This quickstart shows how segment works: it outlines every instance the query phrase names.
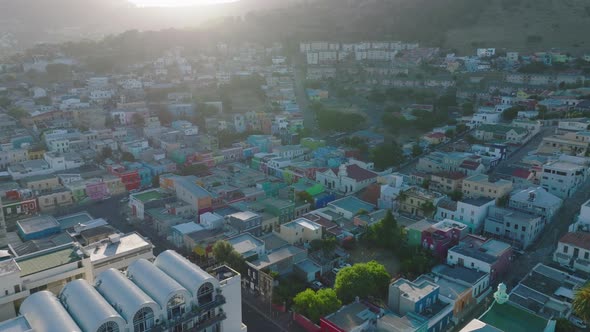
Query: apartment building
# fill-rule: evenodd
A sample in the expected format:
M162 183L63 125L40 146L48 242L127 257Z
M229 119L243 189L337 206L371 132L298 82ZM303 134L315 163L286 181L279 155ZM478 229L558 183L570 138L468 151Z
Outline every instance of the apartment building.
M114 269L108 269L98 275L96 281L92 281L78 279L67 283L57 297L49 292L42 291L26 298L22 304L19 317L0 323L0 329L21 332L36 330L45 330L49 326L56 331L150 331L154 332L183 331L228 331L245 332L248 328L242 323L241 300L241 279L239 274L226 266L217 267L209 274L173 251L165 251L159 255L153 263L143 259L135 260L125 275Z
M590 273L590 233L586 232L581 232L570 232L561 237L556 250L553 256L553 260L563 266L588 273Z
M513 209L535 214L544 217L547 222L551 222L553 216L561 206L563 202L563 200L547 191L541 187L530 187L532 188L523 189L512 193L508 202L508 206Z
M587 167L585 166L565 161L554 161L543 165L540 183L542 187L550 193L562 199L566 199L572 196L583 183L586 178Z
M506 195L512 191L512 182L504 179L492 180L489 176L482 174L476 174L463 180L462 190L464 198L480 198L480 197L493 199L497 199Z
M543 154L565 154L581 156L585 156L589 148L590 142L590 131L579 131L577 132L568 132L561 134L544 137L537 150L538 153Z
M513 246L523 250L527 248L536 240L543 230L546 222L545 218L539 215L531 213L493 206L489 209L488 216L485 221L484 231L484 235L488 235L493 237L502 239Z

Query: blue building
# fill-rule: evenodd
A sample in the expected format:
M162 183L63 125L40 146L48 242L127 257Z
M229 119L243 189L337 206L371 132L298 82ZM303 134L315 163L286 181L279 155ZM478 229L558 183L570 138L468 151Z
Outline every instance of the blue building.
M18 233L22 240L26 241L44 238L61 232L60 224L54 217L47 215L42 215L35 217L18 221L17 224Z
M452 322L453 312L453 305L439 301L440 286L427 280L423 280L412 282L402 278L390 284L389 291L388 305L393 312L398 315L424 319L428 321L428 327L427 332L438 332L445 331L447 326Z

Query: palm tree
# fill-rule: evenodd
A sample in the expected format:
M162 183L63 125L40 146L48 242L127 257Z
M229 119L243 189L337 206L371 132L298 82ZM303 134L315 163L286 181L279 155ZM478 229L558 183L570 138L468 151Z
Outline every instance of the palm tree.
M576 314L578 316L583 320L587 322L590 321L590 282L584 286L577 290L573 302L573 310Z

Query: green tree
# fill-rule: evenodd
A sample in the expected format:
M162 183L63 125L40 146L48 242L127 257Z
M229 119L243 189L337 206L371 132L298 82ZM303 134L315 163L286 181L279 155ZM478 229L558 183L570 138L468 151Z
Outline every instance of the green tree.
M507 206L510 198L510 197L508 194L501 197L496 200L496 205L502 207L503 207Z
M462 199L463 195L463 193L459 190L455 190L449 194L449 197L454 201L460 201Z
M468 115L472 115L474 112L474 104L470 102L467 102L462 104L462 111L463 115L468 116Z
M339 271L336 277L334 288L339 299L344 303L349 303L353 301L356 296L362 297L371 296L382 298L386 295L390 280L390 276L384 266L374 261L366 263L359 263L350 267L346 267Z
M310 194L306 191L302 191L297 193L297 198L301 201L305 202L311 205L312 209L314 207L315 201L312 195Z
M28 116L28 114L24 109L17 107L12 107L8 109L7 114L17 119L20 119L24 117Z
M449 138L451 138L455 137L456 133L455 134L455 130L451 129L449 129L445 131L445 136Z
M338 298L335 291L330 288L325 288L317 291L317 292L307 288L306 290L297 294L293 300L295 311L305 316L314 322L319 323L320 318L326 315L336 311L342 306L342 302Z
M332 254L337 247L338 243L335 237L330 236L325 239L322 240L322 243L321 248L325 256L328 256Z
M135 126L139 127L143 127L145 125L145 121L144 117L140 114L138 113L134 113L132 117L132 122Z
M170 124L174 119L174 117L172 113L168 110L164 108L165 109L159 109L156 114L159 120L162 124Z
M101 159L104 160L112 157L112 153L113 153L112 149L110 147L106 146L107 147L103 147L103 149L101 151Z
M428 201L426 202L425 202L421 205L421 209L423 213L426 217L431 217L434 212L436 211L436 207L434 206L432 202Z
M186 166L182 167L180 173L185 176L188 175L202 176L207 174L209 173L209 169L206 165L202 164L193 164Z
M515 119L518 115L518 112L524 109L520 106L513 106L503 111L501 117L502 115L502 119L506 121L511 121Z
M572 305L573 310L576 314L579 317L586 322L590 321L590 282L587 283L576 291Z
M365 239L369 246L374 246L395 251L399 249L404 242L405 238L404 228L399 226L391 211L387 211L385 218L369 227L365 235Z
M423 152L423 150L421 146L417 144L416 144L412 146L412 155L413 157L417 157L421 155Z
M374 163L376 168L381 169L385 169L392 166L399 166L404 160L403 152L400 146L395 142L389 143L383 143L376 146L370 153L371 159Z
M246 270L246 264L245 260L241 254L236 251L230 243L224 240L218 240L213 246L212 251L215 258L218 263L224 263L228 265L232 268L241 273L244 273Z
M129 152L123 152L121 156L121 160L123 161L130 162L134 162L136 160L134 156L134 155Z

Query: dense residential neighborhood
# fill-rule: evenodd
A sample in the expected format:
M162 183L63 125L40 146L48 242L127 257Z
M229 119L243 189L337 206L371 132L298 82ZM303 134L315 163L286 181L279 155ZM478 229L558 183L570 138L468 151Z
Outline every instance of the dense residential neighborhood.
M467 56L413 42L387 41L345 42L330 40L300 42L296 48L281 43L211 42L201 49L175 46L160 54L128 63L98 63L58 45L42 45L0 63L0 257L0 331L42 331L43 325L56 324L54 331L258 331L351 331L430 332L453 331L567 331L587 328L589 314L577 302L590 276L590 58L553 50L525 53L482 47Z

